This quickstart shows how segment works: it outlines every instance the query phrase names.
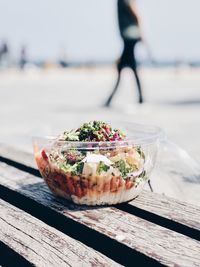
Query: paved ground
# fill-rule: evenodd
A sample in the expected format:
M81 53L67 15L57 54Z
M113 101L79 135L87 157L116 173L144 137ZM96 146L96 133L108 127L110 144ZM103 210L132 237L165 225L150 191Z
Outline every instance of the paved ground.
M184 68L178 69L140 69L146 103L142 105L136 104L136 95L133 79L130 70L125 70L118 93L115 98L111 110L101 107L112 87L117 76L113 67L99 68L56 70L51 69L45 70L28 70L23 73L13 70L0 72L0 141L21 147L26 150L31 150L31 135L48 135L54 133L58 133L64 129L76 126L81 122L87 120L99 119L109 121L116 119L158 125L164 129L168 138L186 150L196 161L200 162L200 149L199 145L200 127L200 70ZM153 174L152 181L155 190L196 204L200 199L200 178L193 175L196 170L199 176L198 168L193 160L183 151L167 144L161 153L160 162L157 169Z

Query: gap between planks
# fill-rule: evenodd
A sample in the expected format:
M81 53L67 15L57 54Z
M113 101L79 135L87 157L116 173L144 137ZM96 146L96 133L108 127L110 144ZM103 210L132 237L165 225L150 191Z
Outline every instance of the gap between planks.
M67 225L68 229L61 229L74 236L74 226L78 228L77 238L81 237L88 242L92 241L87 239L89 232L93 240L93 245L98 246L96 240L107 242L105 252L109 249L110 245L118 245L121 254L117 255L119 260L121 255L128 255L121 252L128 252L127 248L131 248L130 255L136 253L132 258L133 260L137 258L143 260L148 258L155 259L154 266L159 262L171 266L178 264L190 267L192 263L199 264L199 257L197 251L200 247L198 242L174 232L168 230L116 209L117 208L98 208L94 209L79 207L70 203L54 197L48 190L41 179L8 166L4 164L5 168L1 168L2 182L6 185L1 187L1 195L6 198L9 193L9 199L11 202L11 191L13 195L13 201L16 202L18 197L18 204L30 209L30 204L35 205L31 212L35 211L37 216L43 216L42 219L47 219L48 222L56 224L49 219L54 215L57 220L56 228L63 224ZM126 238L117 242L122 236ZM176 253L182 256L177 259ZM190 254L192 249L193 257ZM156 247L151 246L155 243ZM112 251L111 257L115 251Z
M3 254L0 258L0 264L2 260L5 266L7 261L10 262L8 255L12 258L14 254L13 266L16 254L18 252L18 257L23 256L27 261L35 266L76 266L103 266L108 267L121 266L105 256L91 248L88 247L84 244L75 240L43 222L14 206L0 199L0 240L6 245L0 249L0 254ZM14 253L9 253L11 249ZM25 266L23 265L14 265L17 266Z
M169 229L183 234L200 241L200 207L192 205L170 198L154 193L144 191L139 197L131 202L118 205L116 205L117 208L135 215ZM41 178L39 171L34 167L35 165L33 161L33 155L27 152L19 151L19 158L21 162L17 162L16 159L17 150L10 147L6 150L6 146L0 146L0 161L5 163L16 168L34 175ZM7 156L12 154L13 151L14 156L10 159L1 155L7 151Z

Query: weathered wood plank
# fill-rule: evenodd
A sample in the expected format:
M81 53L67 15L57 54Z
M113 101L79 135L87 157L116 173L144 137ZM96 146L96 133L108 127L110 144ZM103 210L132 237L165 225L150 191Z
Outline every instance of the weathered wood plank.
M70 219L74 222L78 223L98 232L108 237L113 240L117 241L124 246L143 254L159 262L168 266L180 265L181 266L200 266L200 243L197 241L185 236L147 221L138 217L119 210L114 207L94 208L82 207L74 205L68 202L53 196L41 179L12 167L2 163L0 165L0 181L2 185L16 191L30 199L40 203L44 207L46 207L46 212L50 209L63 216L67 219ZM69 221L62 221L66 223L66 227L70 228ZM69 229L68 230L71 234L74 229ZM1 189L2 196L4 192L1 186ZM81 231L77 234L81 235ZM123 252L121 257L124 257ZM156 266L154 261L154 266Z
M37 168L36 162L34 160L33 154L29 152L25 151L22 150L16 147L10 146L6 144L0 143L0 157L6 158L12 160L13 162L17 162L22 164L26 166L32 167L33 168Z
M121 266L107 257L79 242L73 239L59 231L51 227L23 211L13 206L2 200L0 200L0 240L5 244L18 253L31 263L37 266L109 266Z
M0 144L0 161L3 162L4 162L21 170L26 171L36 176L41 177L39 172L36 166L36 164L34 160L33 154L31 153L26 152L22 151L18 151L17 148L13 148L7 145Z
M188 227L195 230L200 230L200 206L195 206L158 194L149 192L145 190L138 198L128 204L136 207L145 211L150 212L154 214L178 223L183 224ZM30 153L19 150L16 148L10 147L6 145L0 144L0 157L4 157L12 160L14 164L17 163L23 164L25 167L25 171L29 171L26 168L30 167L34 169L36 168L36 166L33 155ZM126 205L125 210L131 208ZM148 214L146 214L146 219L149 219ZM30 171L30 173L37 174ZM18 166L13 165L17 168ZM196 238L199 240L200 238Z
M172 198L169 198L165 196L155 193L153 193L145 191L145 192L141 194L138 198L128 203L133 206L147 211L158 215L171 220L188 226L193 229L200 230L200 206L196 206L188 204L189 203L182 202Z

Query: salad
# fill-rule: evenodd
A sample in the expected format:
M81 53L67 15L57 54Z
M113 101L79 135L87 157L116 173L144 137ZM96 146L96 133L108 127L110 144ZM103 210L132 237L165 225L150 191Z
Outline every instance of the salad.
M40 171L51 191L60 196L71 200L76 203L81 204L93 205L112 204L120 203L132 199L137 196L146 182L147 178L147 174L145 169L146 157L144 152L141 146L130 144L129 140L124 132L118 129L111 127L111 125L101 121L91 121L80 126L79 128L64 132L41 149L35 144L35 157Z

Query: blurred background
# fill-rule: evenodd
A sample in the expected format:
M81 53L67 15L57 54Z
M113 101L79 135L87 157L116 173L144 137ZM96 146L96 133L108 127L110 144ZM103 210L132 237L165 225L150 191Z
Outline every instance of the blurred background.
M166 148L165 152L161 151L157 166L152 177L152 185L155 191L162 193L193 203L200 204L200 179L199 175L200 149L199 143L200 127L200 21L199 13L200 5L199 0L139 0L133 1L137 11L142 42L138 41L134 50L137 63L137 70L141 85L144 103L138 103L137 85L133 74L130 68L124 68L117 91L109 107L104 104L115 86L118 75L116 65L123 51L123 41L118 24L119 12L117 8L117 0L62 0L24 1L0 0L0 142L32 152L31 137L35 135L44 135L57 134L65 129L78 126L80 122L97 119L106 121L119 120L159 125L165 131L167 138L177 145L165 144ZM166 170L165 165L169 165L170 159L174 159L175 164ZM183 172L187 172L187 178Z

